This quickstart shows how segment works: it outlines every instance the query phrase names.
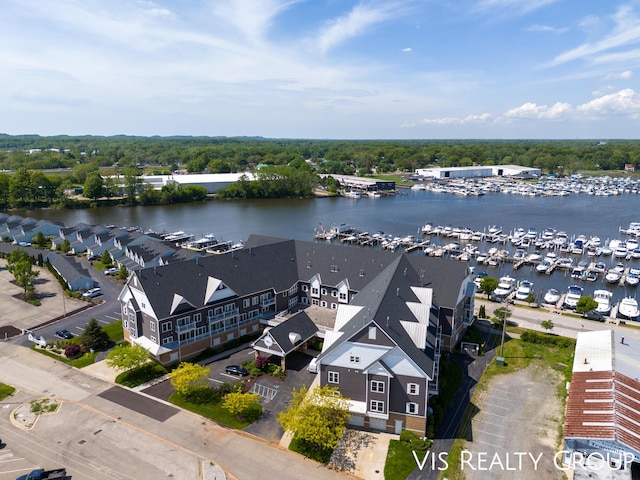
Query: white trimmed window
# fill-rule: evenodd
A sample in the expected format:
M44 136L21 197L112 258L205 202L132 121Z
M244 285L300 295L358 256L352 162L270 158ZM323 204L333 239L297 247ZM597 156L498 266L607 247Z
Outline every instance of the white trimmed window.
M308 290L308 285L304 284L302 286L301 284L301 289L303 292L307 292Z
M163 337L162 343L165 344L172 343L173 341L173 336L168 336L164 338Z
M339 306L335 303L331 303L331 309L332 309L336 310L338 307Z
M250 299L243 299L243 306L244 308L248 308L250 305Z
M323 300L320 302L320 306L323 307L325 307L326 309L327 305L327 302Z
M406 402L406 413L411 414L417 414L418 412L418 404L413 402Z
M384 402L382 401L375 400L371 400L370 405L370 410L374 412L379 412L384 413Z
M162 323L162 331L163 333L170 332L174 329L173 328L172 322L168 321Z
M336 290L332 290L331 292L331 296L333 297L337 297L338 295L338 291Z
M377 329L375 326L371 326L368 330L368 339L376 340L377 333Z
M384 393L385 382L373 380L371 382L371 392L380 393Z
M327 290L326 288L322 288L321 291L322 295L327 295Z
M408 383L407 386L407 393L411 395L419 395L419 384L413 383Z
M156 329L155 322L150 322L150 330L153 332L155 332Z
M339 383L339 372L329 371L328 374L328 383L332 383L337 384Z
M150 339L153 343L157 343L156 337L155 336L151 336Z
M350 362L353 363L360 363L360 357L357 355L350 355Z

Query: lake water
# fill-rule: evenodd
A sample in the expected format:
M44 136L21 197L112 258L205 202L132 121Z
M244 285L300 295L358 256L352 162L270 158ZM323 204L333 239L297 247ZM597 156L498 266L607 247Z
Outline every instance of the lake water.
M490 225L498 225L507 233L519 227L526 229L533 227L541 234L548 227L567 232L570 238L582 234L599 236L602 240L624 238L617 230L640 220L640 195L626 194L606 197L577 194L561 197L528 197L492 192L481 197L465 197L442 193L407 190L394 197L353 199L339 198L252 200L228 200L165 206L139 207L114 207L72 210L25 210L14 212L20 215L61 221L70 226L80 223L126 226L135 226L160 232L182 230L200 237L211 232L220 240L245 240L251 233L312 241L315 230L322 227L329 229L333 224L348 223L359 230L373 232L380 231L402 237L411 234L419 238L420 228L426 223L467 227L473 230L487 230ZM526 266L514 272L510 263L497 267L477 267L496 277L507 274L519 279L533 280L535 293L541 295L550 287L565 291L568 285L577 282L562 271L557 271L551 275L537 274L533 267ZM596 288L606 288L614 292L614 302L626 295L636 296L636 288L606 285L600 280L594 282L584 282L585 294L591 294ZM600 257L608 265L616 263L612 257ZM640 267L640 260L630 260L628 264ZM514 247L507 244L499 247L514 251ZM480 245L481 250L488 250L489 245Z

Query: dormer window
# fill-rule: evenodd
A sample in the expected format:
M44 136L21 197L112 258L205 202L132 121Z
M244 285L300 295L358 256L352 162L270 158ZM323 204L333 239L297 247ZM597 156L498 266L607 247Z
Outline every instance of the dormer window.
M350 355L350 362L353 363L360 363L360 357L356 355Z

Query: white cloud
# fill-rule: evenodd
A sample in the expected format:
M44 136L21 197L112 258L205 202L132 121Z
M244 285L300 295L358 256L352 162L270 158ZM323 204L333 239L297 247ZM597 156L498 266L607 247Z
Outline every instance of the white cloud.
M553 26L534 24L524 29L530 32L543 32L560 33L564 33L568 31L568 28L564 27L565 28L551 27Z
M320 32L317 42L320 50L324 53L334 48L341 43L351 38L363 35L373 26L384 22L401 14L402 9L400 5L392 3L378 7L359 5L355 6L349 13L328 23L324 30Z
M475 10L481 11L494 10L500 10L503 14L523 15L536 10L557 1L558 0L481 0L475 5Z
M403 48L401 51L406 53L411 52L412 52L412 48L410 47L406 47L408 48Z
M423 124L440 125L461 125L471 123L484 123L489 122L492 116L488 113L477 115L469 115L463 118L450 117L432 118L431 119L427 118L423 119L421 123Z
M624 79L629 79L633 77L633 72L629 70L627 70L622 72L614 74L610 74L605 77L606 82L607 81L611 80Z
M558 102L550 107L546 105L538 105L535 103L529 102L510 110L504 113L503 117L507 119L524 119L547 120L557 120L567 116L572 110L571 104Z
M549 66L554 66L581 59L587 59L595 62L603 60L597 56L613 49L621 49L640 42L640 20L629 5L625 5L620 7L612 17L614 26L609 33L599 40L592 43L588 42L565 52L557 56L551 61ZM618 51L617 54L623 53Z
M583 104L577 106L576 110L580 113L590 118L604 117L611 115L625 115L631 118L636 119L640 118L640 95L632 89L624 89L614 93L602 96Z

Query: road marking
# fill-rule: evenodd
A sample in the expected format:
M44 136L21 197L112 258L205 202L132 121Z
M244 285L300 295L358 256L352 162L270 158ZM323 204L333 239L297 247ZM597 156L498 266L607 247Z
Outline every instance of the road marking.
M484 402L484 405L488 405L488 406L497 408L505 410L509 410L511 409L507 407L503 407L498 405L492 404L488 402Z
M14 470L7 471L3 471L3 473L15 473L23 471L30 471L34 469L32 468L23 468Z
M487 415L490 415L498 417L502 419L502 418L506 418L506 416L495 413L484 411L481 412Z
M224 382L217 379L216 379L209 377L209 380L215 382L220 383L224 383Z
M475 440L473 443L477 442L478 443L490 446L491 447L501 450L504 450L504 447L502 446L495 445L491 443L480 440Z
M483 433L483 434L495 436L501 438L505 438L504 435L497 434L480 430L478 428L474 428L475 433L476 432Z
M110 315L105 315L105 317L110 319L113 320L120 320L120 317L119 316L115 317Z
M104 320L98 319L97 321L100 323L108 324L111 323Z

